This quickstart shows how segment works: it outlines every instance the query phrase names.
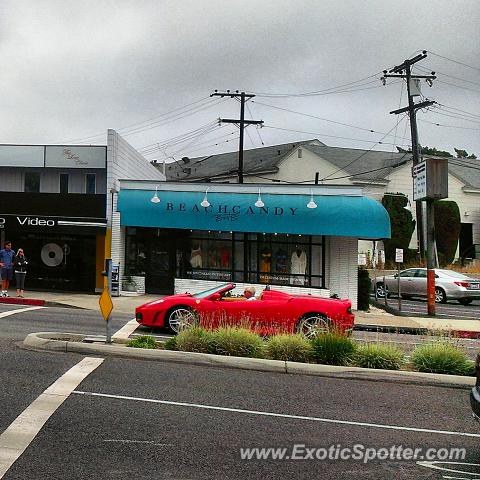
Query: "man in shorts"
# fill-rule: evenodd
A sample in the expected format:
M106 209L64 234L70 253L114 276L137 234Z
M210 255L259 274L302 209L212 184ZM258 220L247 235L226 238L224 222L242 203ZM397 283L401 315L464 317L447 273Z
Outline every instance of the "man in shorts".
M0 250L0 274L2 281L2 286L1 297L8 297L8 292L9 284L13 277L13 261L15 257L15 252L12 248L10 240L4 243L4 249Z

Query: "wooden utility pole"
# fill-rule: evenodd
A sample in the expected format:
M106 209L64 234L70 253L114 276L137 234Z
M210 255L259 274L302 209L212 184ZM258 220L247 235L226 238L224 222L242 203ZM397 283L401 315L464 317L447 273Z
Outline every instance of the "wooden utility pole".
M437 103L429 100L415 104L411 90L411 79L423 79L431 81L436 78L434 71L431 75L411 75L411 66L427 57L426 50L411 59L406 60L401 64L388 71L386 70L383 71L383 78L401 78L406 80L408 99L408 106L390 112L390 114L398 114L408 112L410 121L411 138L412 146L413 166L417 165L421 159L421 146L418 139L418 132L416 118L416 110L427 107ZM417 201L416 216L416 221L418 245L420 258L424 258L425 246L425 240L423 234L423 219L421 203Z
M241 106L240 113L240 119L218 119L222 123L231 123L239 125L240 132L239 147L238 170L238 183L243 183L244 163L243 159L244 145L244 127L250 125L261 125L265 122L256 120L245 120L245 102L254 97L255 95L237 91L233 93L229 90L222 92L215 91L210 96L215 96L235 98L240 99Z
M421 159L421 146L418 139L418 132L416 120L416 110L436 104L436 102L428 100L418 103L414 103L413 96L411 89L411 79L425 79L431 86L432 80L436 79L435 72L431 72L431 75L412 75L411 70L412 65L426 58L428 53L424 50L421 54L406 60L401 64L388 71L384 69L384 82L386 78L401 78L406 80L408 97L408 106L389 112L392 114L397 114L408 112L410 120L413 162L414 167L420 163ZM423 226L422 203L416 200L416 224L420 255L420 258L424 258L425 244L426 239L427 267L427 306L429 315L435 315L435 285L434 234L434 211L433 200L427 198L426 203L427 207L426 211L427 215L426 221L427 227L427 239L423 238Z

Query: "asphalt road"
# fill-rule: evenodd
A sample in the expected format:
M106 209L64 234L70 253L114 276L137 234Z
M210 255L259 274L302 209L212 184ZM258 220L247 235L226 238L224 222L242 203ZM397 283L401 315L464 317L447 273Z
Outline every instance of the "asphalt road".
M4 480L35 479L205 479L284 478L301 479L324 478L407 479L480 478L480 426L475 425L470 416L467 390L388 383L266 373L111 358L107 359L84 380L49 419L26 450L4 476ZM2 312L16 310L19 306L0 309L0 354L2 378L0 389L0 432L4 431L30 403L54 381L84 357L73 354L32 352L18 349L14 343L30 331L49 330L103 333L103 321L96 312L50 308L19 313L1 318ZM239 453L242 448L285 448L290 457L296 444L298 449L340 449L361 445L370 448L422 448L421 456L429 448L466 448L466 455L459 465L433 463L434 467L456 469L455 473L438 470L418 464L419 459L377 459L366 463L350 460L284 459L244 460ZM116 330L131 318L126 315L114 320Z
M48 331L53 332L59 332L82 333L96 335L106 335L106 325L104 320L99 311L72 308L50 307L30 310L3 318L1 316L3 312L28 309L30 307L2 304L0 304L0 338L15 340L23 340L27 334L34 332ZM113 332L122 327L127 321L132 319L134 315L112 312L112 322Z
M421 466L414 460L373 460L365 464L360 461L303 459L267 460L241 460L241 448L285 447L290 454L295 445L305 445L297 448L341 448L363 445L369 448L389 448L402 445L406 448L466 448L466 457L462 462L480 464L479 442L480 430L470 419L467 390L450 389L254 372L109 358L88 377L53 415L29 447L5 475L5 480L32 479L171 479L269 479L286 478L301 479L322 478L337 479L352 478L439 479L448 473ZM70 356L54 355L54 363L62 358L69 364L76 359ZM480 478L480 468L471 466L469 471L479 473L467 478ZM37 390L50 379L38 379ZM479 434L469 438L465 433Z
M436 315L440 318L464 319L471 320L480 320L480 300L475 300L469 305L462 305L453 300L443 304L436 303ZM427 316L427 303L425 299L406 300L402 299L402 306L401 313L409 315ZM394 309L398 310L398 297L388 297L388 306ZM384 300L379 298L377 303L384 304Z

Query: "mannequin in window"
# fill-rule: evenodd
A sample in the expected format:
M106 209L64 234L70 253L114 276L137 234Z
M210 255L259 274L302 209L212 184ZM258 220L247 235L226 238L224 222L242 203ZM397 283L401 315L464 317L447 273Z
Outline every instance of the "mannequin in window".
M266 248L262 250L260 257L260 262L259 266L260 272L269 272L271 271L271 267L272 255L271 250L270 250ZM261 282L268 282L270 278L270 275L260 275L260 278L259 276Z
M299 285L304 285L305 281L304 277L306 272L307 261L307 257L305 252L297 245L295 250L291 256L291 266L290 273L295 276L291 276L291 283Z
M221 267L224 268L229 268L230 264L230 250L228 247L224 246L220 249L220 259Z
M193 268L202 268L202 264L203 264L202 260L202 256L201 249L199 244L194 244L191 251L190 258L190 263Z
M265 249L261 251L260 262L260 271L263 272L270 272L271 270L271 257L272 255L270 250L269 249Z

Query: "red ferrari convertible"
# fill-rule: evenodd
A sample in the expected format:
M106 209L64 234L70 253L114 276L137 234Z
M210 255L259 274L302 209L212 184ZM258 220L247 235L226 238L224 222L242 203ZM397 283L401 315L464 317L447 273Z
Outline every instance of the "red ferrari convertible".
M136 308L136 321L142 325L150 327L168 328L175 333L190 326L198 324L213 328L220 325L246 325L262 335L297 332L309 337L332 328L348 333L353 327L354 319L350 301L330 298L322 298L310 295L295 295L265 288L257 300L247 300L242 297L229 296L229 292L235 288L235 284L228 283L197 294L182 294L169 296L143 305Z

